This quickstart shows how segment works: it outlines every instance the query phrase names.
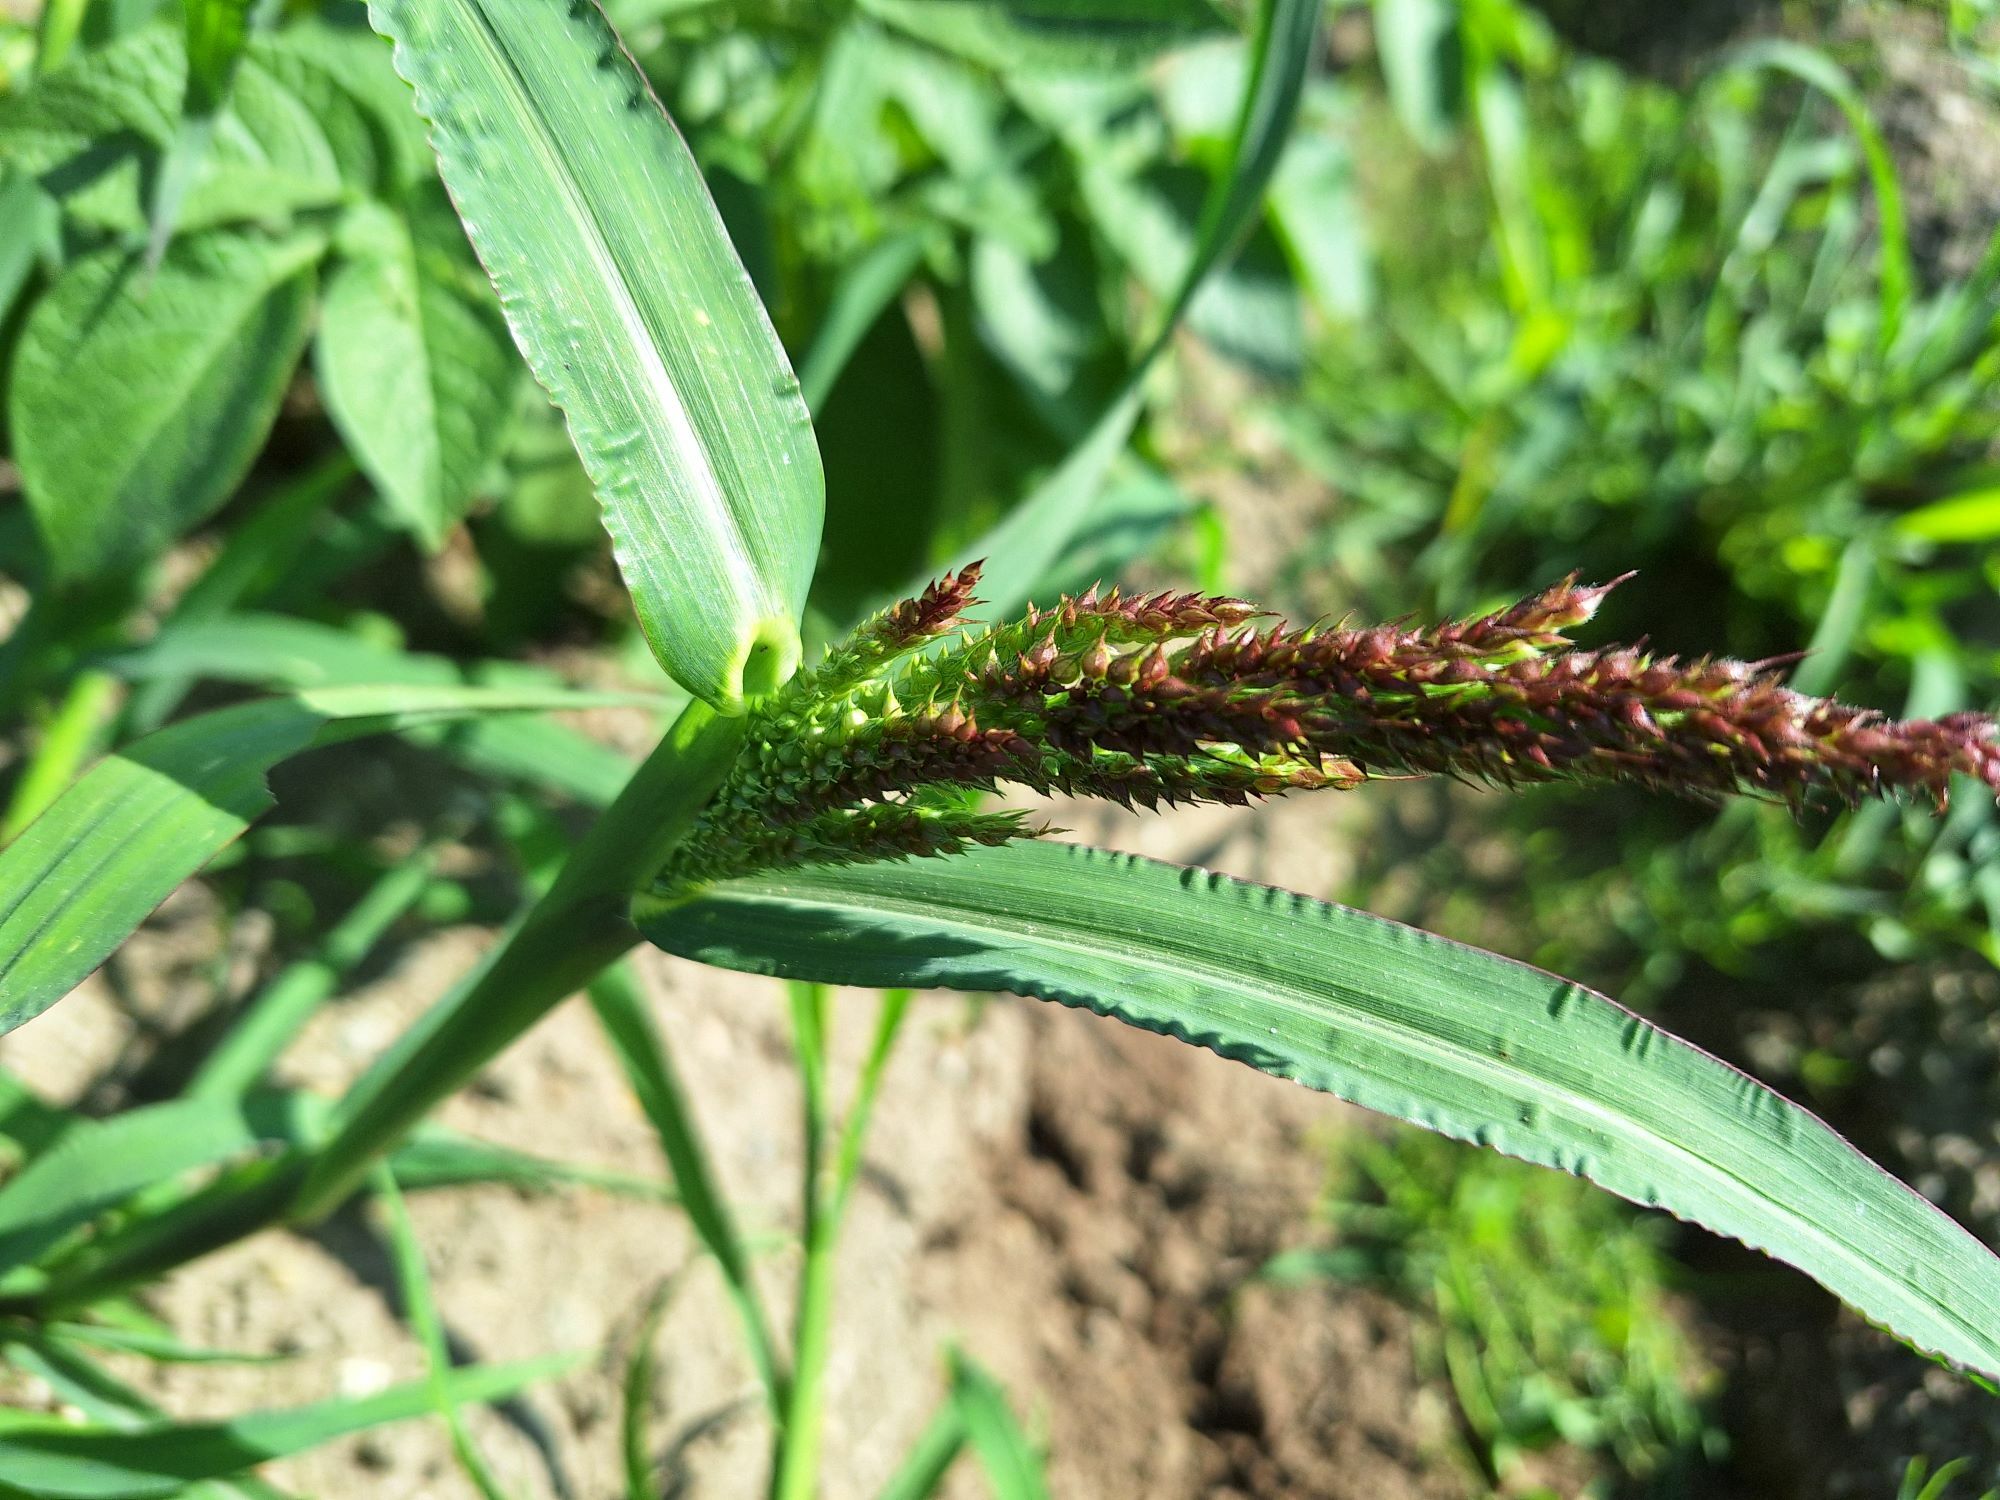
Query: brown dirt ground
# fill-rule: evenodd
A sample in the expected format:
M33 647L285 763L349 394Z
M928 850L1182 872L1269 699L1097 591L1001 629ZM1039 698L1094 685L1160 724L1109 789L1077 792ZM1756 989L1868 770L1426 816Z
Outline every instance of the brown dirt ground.
M1327 1136L1350 1121L1342 1105L1117 1023L1010 999L982 1003L923 996L890 1068L840 1261L824 1492L831 1498L871 1495L893 1469L938 1399L942 1350L956 1342L999 1376L1048 1448L1055 1494L1114 1497L1216 1495L1439 1500L1472 1492L1448 1451L1449 1411L1415 1374L1408 1315L1366 1291L1241 1289L1261 1260L1301 1235L1324 1177ZM543 1196L482 1187L418 1195L411 1206L461 1358L502 1359L581 1349L589 1362L502 1414L475 1412L473 1427L516 1494L606 1497L618 1492L619 1381L639 1310L660 1281L696 1260L687 1228L673 1209L583 1190ZM351 1212L309 1234L267 1233L180 1271L146 1299L187 1338L220 1347L295 1355L278 1366L170 1368L148 1379L170 1411L195 1417L371 1389L420 1371L375 1225ZM797 1096L778 986L646 954L640 967L719 1164L752 1231L791 1228L798 1167ZM153 1037L178 1027L215 966L247 972L255 933L218 944L210 906L194 888L177 898L114 970L0 1045L0 1060L56 1097L105 1099ZM449 1125L549 1155L649 1174L659 1170L652 1141L584 1006L554 1014L442 1112ZM696 1266L661 1330L653 1427L691 1495L753 1495L761 1489L769 1434L717 1280ZM1056 814L1099 840L1325 890L1335 875L1324 805L1195 815L1143 826L1084 807ZM337 1089L472 960L488 935L468 927L411 944L375 982L322 1012L287 1063L288 1082ZM406 1499L470 1495L437 1426L415 1421L272 1467L273 1477L308 1493ZM840 993L837 1046L849 1077L873 1019L869 996ZM767 1258L767 1293L782 1308L794 1262L782 1249ZM984 1492L967 1465L950 1494Z

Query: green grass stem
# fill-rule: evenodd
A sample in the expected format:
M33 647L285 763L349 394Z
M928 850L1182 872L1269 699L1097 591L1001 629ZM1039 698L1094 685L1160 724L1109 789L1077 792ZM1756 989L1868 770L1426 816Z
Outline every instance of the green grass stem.
M663 863L725 773L745 734L743 720L723 718L697 700L688 707L621 793L566 860L555 881L471 977L425 1016L362 1078L336 1108L333 1135L318 1154L293 1214L310 1220L326 1213L428 1113L565 998L587 986L639 940L628 918L629 895Z

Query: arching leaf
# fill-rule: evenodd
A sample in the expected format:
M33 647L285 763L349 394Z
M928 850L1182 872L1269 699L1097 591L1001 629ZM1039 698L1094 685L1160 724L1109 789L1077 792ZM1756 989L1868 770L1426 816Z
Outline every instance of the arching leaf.
M1988 1375L2000 1375L2000 1260L1930 1203L1876 1167L1812 1114L1602 996L1546 972L1359 912L1220 875L1087 848L1031 841L937 860L790 871L723 884L684 906L640 905L642 929L660 947L714 964L820 982L1020 992L1095 1010L1437 1131L1584 1176L1633 1201L1666 1209L1801 1268L1861 1312L1921 1347Z

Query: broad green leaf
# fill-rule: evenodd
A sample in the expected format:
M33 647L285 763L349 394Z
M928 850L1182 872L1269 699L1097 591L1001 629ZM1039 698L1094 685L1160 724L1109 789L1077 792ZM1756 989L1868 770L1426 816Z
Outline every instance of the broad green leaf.
M37 78L32 86L0 98L0 159L40 180L45 190L90 224L115 221L117 227L136 230L145 222L140 180L142 163L162 152L173 135L184 84L185 42L176 29L162 25L94 50L70 66Z
M408 86L396 75L384 42L356 20L354 25L295 19L277 31L254 37L238 74L216 147L226 166L234 162L239 134L257 142L277 134L279 118L303 117L297 128L301 148L330 163L344 186L343 202L362 194L399 202L406 193L435 181L435 170L422 123L411 110Z
M139 254L111 250L73 261L33 308L23 330L12 370L9 424L26 494L59 576L72 579L101 576L140 565L219 507L247 471L269 430L306 337L315 262L324 242L312 233L281 237L217 230L178 239L149 278Z
M1926 1350L1988 1375L2000 1374L2000 1260L1935 1207L1876 1167L1813 1115L1596 993L1533 968L1348 909L1205 872L1076 846L1029 842L948 859L788 872L724 884L678 909L641 899L644 932L667 950L727 967L826 983L1013 991L1085 1007L1446 1134L1587 1177L1623 1197L1673 1212L1802 1269L1864 1314Z
M1374 275L1355 167L1342 135L1330 128L1298 132L1281 159L1271 187L1271 210L1274 226L1296 266L1302 284L1325 317L1353 321L1366 316L1372 299Z
M1383 80L1397 117L1412 137L1428 151L1440 151L1449 143L1462 110L1464 90L1460 8L1450 0L1373 0L1375 39Z
M190 166L174 216L180 231L239 222L267 225L301 209L328 207L363 194L395 192L431 174L420 125L378 39L364 32L307 21L252 40L238 67L226 106L209 119L207 146ZM18 94L0 99L0 158L37 177L73 220L92 227L131 234L146 228L158 183L183 136L183 107L190 85L186 37L179 28L158 23L102 47Z
M507 438L498 515L511 533L534 548L580 549L596 545L603 536L595 492L572 444L560 410L550 405L539 384L522 382L521 399Z
M1263 372L1289 378L1296 375L1304 357L1298 292L1269 232L1260 228L1228 263L1210 272L1186 305L1186 321L1192 331L1216 349ZM1193 257L1201 200L1198 177L1193 172L1162 169L1135 176L1109 170L1086 170L1082 180L1093 217L1124 259L1157 294L1171 299Z
M464 512L508 425L519 364L503 319L441 191L413 195L397 213L371 205L351 213L337 240L337 259L327 282L316 345L318 380L331 416L361 466L401 519L432 549Z
M370 16L396 43L396 66L416 87L418 109L429 121L442 172L533 371L566 413L578 451L593 480L643 630L658 660L689 690L725 712L739 712L745 695L788 677L799 659L798 623L819 546L824 487L809 418L785 354L729 240L692 157L595 5L500 0L376 0Z
M329 688L229 707L187 720L135 742L95 765L0 854L0 1034L43 1012L98 966L182 880L192 875L273 804L263 778L275 764L313 746L359 735L492 713L578 707L628 700L539 687L414 686Z
M225 103L250 36L253 0L183 0L187 67L180 119L175 135L156 173L146 265L156 267L179 221L181 205L209 149L216 118Z
M33 1260L74 1228L141 1189L250 1148L268 1132L235 1100L177 1100L123 1112L106 1119L79 1122L0 1190L0 1273ZM269 1125L271 1111L258 1111Z
M5 318L40 259L53 263L57 247L55 216L51 202L31 175L10 166L0 169L0 318Z
M1090 246L1081 234L1066 235L1053 253L1037 259L997 236L979 236L972 245L968 280L985 342L1021 382L1051 407L1089 393L1087 385L1079 392L1080 378L1092 364L1100 366L1115 342L1101 306L1101 273Z
M913 37L997 71L1127 69L1164 50L1224 29L1215 7L1202 0L860 0L862 10Z
M6 1484L46 1500L140 1500L177 1495L191 1482L224 1477L359 1431L431 1412L433 1396L429 1383L418 1380L365 1398L332 1400L295 1408L251 1413L223 1422L178 1424L163 1422L121 1429L76 1427L56 1419L29 1420L0 1430L0 1472ZM554 1358L475 1367L450 1374L447 1395L455 1403L495 1402L575 1366L574 1358Z

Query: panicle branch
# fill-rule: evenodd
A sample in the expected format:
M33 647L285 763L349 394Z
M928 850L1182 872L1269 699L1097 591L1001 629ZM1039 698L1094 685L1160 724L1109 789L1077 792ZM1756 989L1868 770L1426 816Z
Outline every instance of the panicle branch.
M1383 775L1445 775L1502 786L1553 780L1623 782L1705 799L1743 791L1780 797L1796 808L1816 794L1847 801L1908 791L1944 807L1954 773L2000 790L2000 747L1992 720L1974 713L1908 723L1790 690L1765 666L1712 658L1684 662L1631 647L1579 650L1565 633L1590 619L1614 584L1581 587L1573 577L1500 612L1428 627L1290 628L1240 600L1194 594L1091 592L989 629L961 630L978 572L975 565L883 613L757 712L750 746L663 881L669 888L780 864L932 855L1034 833L1022 819L911 799L937 787L989 790L1004 782L1146 807L1197 801L1235 803L1290 790L1349 787Z

